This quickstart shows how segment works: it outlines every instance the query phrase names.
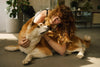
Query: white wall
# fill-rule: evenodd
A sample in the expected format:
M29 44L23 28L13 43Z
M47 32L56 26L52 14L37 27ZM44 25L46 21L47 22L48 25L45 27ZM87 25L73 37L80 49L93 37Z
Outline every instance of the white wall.
M50 0L29 0L31 5L32 5L36 12L43 9L48 8L50 8Z
M6 31L6 27L7 17L8 16L5 10L5 9L7 6L6 1L8 0L0 0L0 32L2 32Z

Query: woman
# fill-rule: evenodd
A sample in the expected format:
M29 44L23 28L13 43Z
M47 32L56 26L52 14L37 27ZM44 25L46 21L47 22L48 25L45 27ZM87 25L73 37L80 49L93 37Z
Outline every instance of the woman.
M76 28L75 27L73 15L70 9L64 5L60 5L62 6L59 6L54 9L50 11L49 9L49 11L45 10L41 11L38 15L35 16L34 22L38 24L39 23L44 22L46 16L47 16L47 20L49 20L49 23L52 29L53 35L54 36L50 37L49 34L45 34L44 37L45 39L48 43L55 51L61 55L64 55L65 52L67 47L66 46L70 41L70 36L74 34ZM24 47L28 47L30 42L30 41L24 38L20 41L19 40L19 44Z

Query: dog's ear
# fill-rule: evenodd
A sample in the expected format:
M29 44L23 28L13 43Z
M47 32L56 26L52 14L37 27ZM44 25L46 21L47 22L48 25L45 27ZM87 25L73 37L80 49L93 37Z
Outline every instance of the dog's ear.
M32 20L31 25L32 26L35 24Z

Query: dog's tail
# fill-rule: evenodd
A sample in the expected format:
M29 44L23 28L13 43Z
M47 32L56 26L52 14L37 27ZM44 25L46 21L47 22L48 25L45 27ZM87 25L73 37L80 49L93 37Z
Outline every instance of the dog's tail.
M88 47L89 47L91 42L91 37L86 35L84 36L85 46Z
M10 51L14 51L19 50L19 46L17 45L11 45L4 47L5 50Z

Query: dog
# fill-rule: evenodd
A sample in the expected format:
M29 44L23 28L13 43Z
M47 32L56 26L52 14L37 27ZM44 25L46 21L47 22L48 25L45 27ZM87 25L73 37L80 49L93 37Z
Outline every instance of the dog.
M54 9L46 19L45 23L48 25L50 24L48 24L51 20L52 22L52 16L57 16L61 18L62 22L69 22L65 24L68 24L64 27L67 27L67 31L66 29L67 33L65 35L61 36L59 33L59 31L57 32L53 32L49 31L48 37L49 36L52 38L57 39L55 40L59 43L62 43L62 40L64 40L63 43L66 44L66 53L64 54L71 54L72 52L76 52L76 51L78 52L77 56L78 58L82 58L84 57L84 53L86 49L89 45L91 40L91 37L89 36L85 36L85 39L80 39L80 38L76 36L74 32L75 32L75 26L74 21L72 15L72 13L70 13L69 14L70 10L68 7L64 6L61 6L56 9ZM53 50L45 40L44 38L39 38L41 39L40 42L39 41L40 40L35 40L37 41L40 43L37 43L36 42L35 46L26 48L24 48L20 46L11 47L9 46L4 48L7 50L12 51L21 49L21 51L26 53L27 54L30 50L31 48L32 50L26 57L22 62L24 64L28 64L32 59L33 58L42 58L50 56L54 56L53 55L52 49ZM35 25L31 23L33 21L31 18L23 27L20 33L19 34L19 41L20 39L20 38L26 36L26 37L28 36L30 37L35 35L32 33L31 32L33 30L34 32L33 28L34 29L39 25ZM34 28L33 26L31 30L30 27L31 26L28 26L29 24L35 26ZM29 28L31 31L27 31L27 28ZM61 10L62 10L62 12L58 12ZM28 34L24 34L27 32ZM65 13L67 11L68 13ZM65 19L69 18L68 19L68 20ZM65 14L67 15L62 15ZM35 38L30 38L33 39ZM37 33L39 33L38 31ZM30 32L31 34L30 36Z
M19 34L19 39L21 36L22 38L24 34L25 35L27 40L28 38L31 42L30 41L30 46L26 48L23 47L19 45L13 46L6 46L5 49L9 51L21 50L19 51L26 53L27 54L26 58L21 62L24 64L26 64L30 62L33 56L32 54L34 54L38 51L40 50L36 49L35 50L36 45L40 42L41 38L46 31L48 31L49 28L47 28L49 27L41 23L37 24L32 21L32 19L30 19L27 23L23 25L22 29Z
M91 37L86 35L85 34L84 39L82 39L78 37L75 35L74 34L71 38L71 40L66 46L66 50L65 54L72 54L74 52L78 52L77 57L81 59L84 57L84 53L85 53L87 47L88 49L89 45L90 47Z

